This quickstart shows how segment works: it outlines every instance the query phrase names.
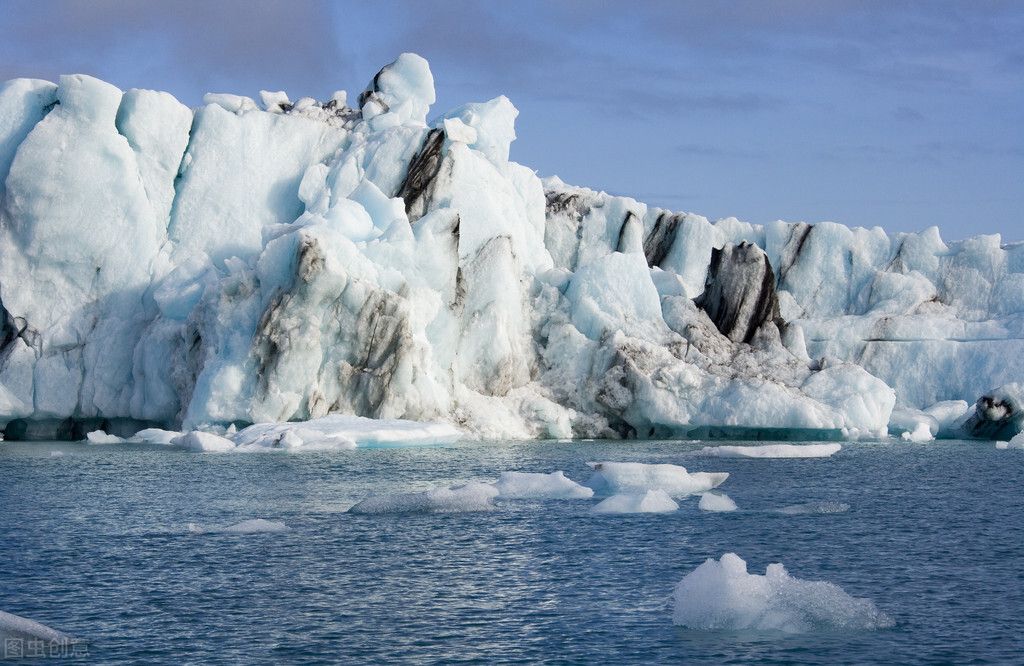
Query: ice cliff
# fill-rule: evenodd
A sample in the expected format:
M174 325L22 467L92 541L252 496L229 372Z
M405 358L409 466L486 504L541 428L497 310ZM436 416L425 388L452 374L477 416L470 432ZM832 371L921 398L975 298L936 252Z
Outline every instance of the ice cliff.
M482 437L661 436L745 432L774 437L816 430L847 436L885 433L895 407L904 420L939 423L924 410L944 400L979 401L972 414L957 412L959 428L981 436L1010 436L1020 428L1018 386L989 390L1020 379L1024 366L1024 247L988 235L946 244L935 228L912 235L828 223L751 225L729 217L715 222L547 179L508 159L517 110L505 97L461 107L427 122L435 88L426 60L404 53L352 100L341 91L325 102L264 91L260 102L229 94L207 94L201 107L191 110L166 93L120 89L84 75L63 76L57 84L19 78L0 87L0 425L9 437L77 435L107 421L187 427L312 419L331 413L446 421Z

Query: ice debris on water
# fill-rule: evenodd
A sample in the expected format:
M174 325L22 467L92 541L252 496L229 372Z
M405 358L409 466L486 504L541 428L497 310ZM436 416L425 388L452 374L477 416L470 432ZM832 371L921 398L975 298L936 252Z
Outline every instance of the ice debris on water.
M659 488L645 491L615 494L603 500L592 507L591 512L601 514L659 513L666 513L675 511L680 507L667 492Z
M122 443L126 440L116 435L107 434L104 430L97 430L86 433L86 440L91 444L115 444Z
M842 447L840 443L829 443L825 444L810 444L804 445L778 444L747 446L732 446L728 445L704 447L697 453L718 457L757 458L818 458L829 457L840 451Z
M566 477L562 471L557 471L547 474L509 471L501 473L498 480L494 485L502 499L587 499L593 496L594 492L591 488L581 485Z
M719 492L708 492L702 493L698 504L698 508L703 511L714 512L731 512L737 510L737 505L727 494Z
M674 624L698 630L715 631L728 630L735 631L746 630L803 633L821 631L881 629L893 626L895 622L870 600L851 596L839 586L829 582L803 580L790 575L781 563L769 564L764 575L748 573L746 562L734 553L726 553L719 560L709 559L683 578L675 588L673 620Z
M685 467L669 464L648 464L632 462L594 462L589 464L594 471L590 478L583 484L594 490L595 496L602 497L618 494L643 493L649 490L660 490L672 497L680 497L704 492L719 486L727 480L729 474L724 472L688 472Z

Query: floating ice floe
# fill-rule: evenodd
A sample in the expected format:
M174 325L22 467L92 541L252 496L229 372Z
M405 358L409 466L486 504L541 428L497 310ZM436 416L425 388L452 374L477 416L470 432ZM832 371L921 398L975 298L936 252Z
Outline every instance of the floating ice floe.
M8 646L7 641L40 641L44 644L42 648L67 646L81 641L33 620L9 613L0 610L0 646ZM0 658L7 656L0 652Z
M255 424L238 432L232 438L240 447L287 448L374 448L447 444L456 442L464 436L460 430L448 424L423 422L399 419L376 419L344 415L329 415L319 418L300 422Z
M720 457L762 458L817 458L830 457L842 449L841 444L835 443L822 444L797 445L789 444L780 444L745 446L717 446L705 447L698 452L705 455Z
M446 513L485 511L493 509L493 500L499 492L493 485L481 483L469 483L449 488L439 488L426 491L375 496L363 500L350 508L348 512L356 514Z
M822 581L807 581L791 576L780 562L768 565L765 575L748 574L746 562L734 553L726 553L719 560L709 559L683 578L674 591L673 624L699 630L750 630L795 633L836 630L861 630L891 627L894 623L890 617L878 609L872 601L851 596L837 585Z
M446 444L458 441L462 436L461 431L451 425L440 423L426 423L395 419L386 420L343 415L330 415L321 418L299 422L255 424L236 432L232 427L222 435L196 430L183 433L152 428L140 431L126 441L133 442L169 445L200 452L246 452L280 450L295 451L322 451L352 449L358 446L369 448Z
M612 495L593 506L591 510L593 513L608 514L653 513L664 513L676 511L680 506L665 491L657 489L642 492L624 493Z
M205 452L227 452L235 449L235 444L231 440L212 433L197 431L190 431L171 440L169 444L192 451Z
M598 462L588 464L593 468L594 472L584 485L594 490L595 496L604 497L619 494L641 494L649 490L660 490L672 497L679 497L708 491L724 483L730 474L722 472L688 472L685 467L669 464L650 464L627 462Z
M698 504L698 508L703 511L714 512L731 512L737 510L737 505L727 494L721 493L708 492L702 494Z
M236 534L272 533L287 531L288 527L284 522L261 519L249 519L234 524L222 527L210 526L205 526L194 523L188 523L188 532L195 534L221 533Z
M788 515L827 514L844 513L850 509L850 504L834 501L823 501L819 502L815 502L796 504L783 507L775 510L776 513Z
M126 440L133 443L144 443L153 444L170 445L174 439L183 435L184 433L156 428L150 428L139 431Z
M90 444L115 444L122 443L126 440L115 435L108 434L102 430L87 432L86 439Z
M562 471L557 471L547 474L510 471L502 473L494 486L502 499L587 499L593 496L594 492L591 488L581 485L566 477Z

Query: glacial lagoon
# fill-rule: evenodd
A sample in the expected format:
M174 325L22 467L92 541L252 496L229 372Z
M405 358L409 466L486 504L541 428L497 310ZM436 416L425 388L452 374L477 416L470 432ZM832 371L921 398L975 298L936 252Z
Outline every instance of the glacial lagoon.
M707 445L748 445L752 442L608 441L514 442L296 453L199 453L153 445L34 442L0 443L0 607L88 642L68 663L390 662L709 663L1013 663L1024 651L1019 624L1024 602L1024 522L1020 490L1024 485L1024 450L997 450L992 442L943 440L923 444L889 441L843 443L840 452L821 458L716 457L700 450ZM700 496L676 497L679 509L663 513L601 514L591 510L601 499L491 499L483 511L355 514L347 510L367 497L417 492L471 482L492 483L505 471L554 472L586 484L594 461L668 463L703 472L729 472L721 490L737 505L736 511L701 511ZM856 599L867 600L889 623L773 629L696 629L674 625L673 593L678 583L707 560L735 552L756 575L778 561L796 579L829 582ZM828 612L834 595L814 599Z

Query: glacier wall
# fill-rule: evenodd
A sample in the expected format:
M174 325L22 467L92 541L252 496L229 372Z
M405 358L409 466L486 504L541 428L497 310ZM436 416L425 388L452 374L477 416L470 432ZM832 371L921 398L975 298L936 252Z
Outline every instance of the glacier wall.
M715 222L539 177L508 158L517 110L505 97L461 107L427 123L435 88L426 60L406 53L377 74L351 107L344 91L323 102L264 91L260 100L213 93L194 111L163 92L119 89L85 75L62 76L57 84L19 78L0 87L0 426L11 435L69 433L80 424L119 420L191 427L317 418L329 413L447 421L485 438L692 436L742 428L771 437L808 430L853 436L884 433L893 415L951 400L973 401L993 387L1018 380L1024 367L1024 244L1003 245L997 235L944 244L935 227L916 235L824 223L751 225L729 217Z

